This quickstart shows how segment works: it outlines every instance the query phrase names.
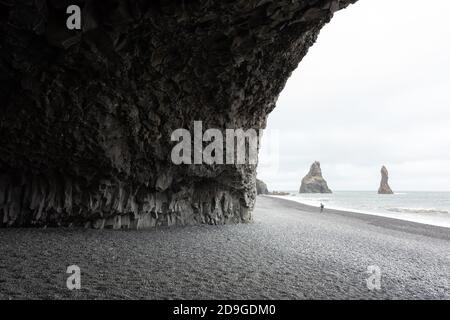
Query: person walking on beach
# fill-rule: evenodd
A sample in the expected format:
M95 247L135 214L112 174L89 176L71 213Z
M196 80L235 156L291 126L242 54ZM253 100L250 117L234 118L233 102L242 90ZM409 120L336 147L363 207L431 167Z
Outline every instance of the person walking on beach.
M324 209L324 204L322 203L320 203L320 212L322 213Z

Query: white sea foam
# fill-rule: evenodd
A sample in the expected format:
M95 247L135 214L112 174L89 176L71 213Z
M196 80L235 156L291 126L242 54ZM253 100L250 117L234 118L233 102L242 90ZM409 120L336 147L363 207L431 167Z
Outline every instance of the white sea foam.
M400 212L409 213L429 213L431 214L436 213L449 214L450 212L446 210L442 210L434 208L387 208L386 210L393 212Z
M276 196L276 197L294 201L311 206L319 207L320 203L324 204L326 209L333 209L380 216L432 225L440 226L450 228L450 192L400 192L393 195L379 195L375 192L356 192L344 191L331 194L301 194L294 192L287 196Z

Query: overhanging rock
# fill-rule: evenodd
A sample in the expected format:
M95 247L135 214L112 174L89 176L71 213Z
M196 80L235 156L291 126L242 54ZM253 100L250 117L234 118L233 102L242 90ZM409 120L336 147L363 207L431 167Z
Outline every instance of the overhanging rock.
M314 42L322 26L330 20L332 13L356 0L254 1L144 1L120 0L112 1L6 0L0 2L0 109L0 225L5 226L56 226L79 225L120 228L203 223L218 224L250 221L255 197L255 165L172 165L170 153L174 143L170 141L171 132L178 128L192 129L194 120L202 120L204 128L264 128L267 116L274 108L277 97L289 76ZM66 7L77 3L82 9L82 31L69 31L66 27Z

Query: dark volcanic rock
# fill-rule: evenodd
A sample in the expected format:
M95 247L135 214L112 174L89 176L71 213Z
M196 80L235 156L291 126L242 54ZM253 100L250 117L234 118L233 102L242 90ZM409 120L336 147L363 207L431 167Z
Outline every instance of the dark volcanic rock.
M262 181L258 179L256 179L256 187L257 193L258 195L263 194L269 194L269 192L266 184Z
M385 166L382 166L381 171L381 179L380 186L378 190L378 194L393 194L393 192L390 187L388 183L389 175L388 177L388 172Z
M320 164L317 160L311 166L309 173L303 178L300 189L299 193L333 193L328 187L327 183L322 175Z
M255 200L255 165L173 165L169 155L174 144L169 138L176 128L192 129L194 120L203 120L203 128L263 128L287 79L314 42L322 26L329 21L335 11L357 0L304 0L173 1L93 0L87 1L6 0L0 2L0 226L52 225L79 225L120 228L179 224L245 222L250 220ZM82 31L69 31L66 27L66 6L77 3L82 8Z

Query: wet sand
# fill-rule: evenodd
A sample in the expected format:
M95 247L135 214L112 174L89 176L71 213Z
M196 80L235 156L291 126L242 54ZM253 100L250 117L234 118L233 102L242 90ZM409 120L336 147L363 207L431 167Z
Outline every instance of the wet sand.
M320 214L318 209L287 200L259 196L254 214L254 221L248 224L217 226L208 225L136 231L125 231L78 229L0 229L0 299L42 298L63 299L300 299L450 299L450 229L375 216L332 210ZM70 291L66 288L67 266L74 264L81 268L81 290ZM381 271L381 290L368 290L366 283L368 266L378 266Z

